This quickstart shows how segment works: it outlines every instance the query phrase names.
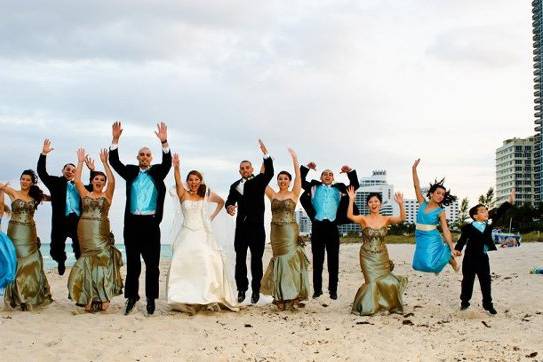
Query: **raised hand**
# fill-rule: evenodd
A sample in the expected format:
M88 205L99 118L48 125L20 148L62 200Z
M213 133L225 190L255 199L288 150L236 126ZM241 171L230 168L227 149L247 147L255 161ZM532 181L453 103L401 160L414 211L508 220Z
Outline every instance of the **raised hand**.
M82 163L84 162L86 157L86 153L84 148L80 148L77 150L77 154L78 162Z
M162 143L166 143L167 139L167 127L165 123L163 122L159 123L157 123L157 131L155 131L155 135L158 137L161 142Z
M420 162L420 158L416 160L415 160L414 164L412 166L413 169L416 169L418 166Z
M352 168L351 167L347 165L343 165L341 168L340 173L347 173L352 171Z
M516 193L515 188L513 188L509 196L508 201L510 204L514 204L516 197Z
M227 213L232 216L234 216L236 212L237 206L235 205L229 205L227 208Z
M266 147L260 138L258 141L260 149L261 149L261 151L264 155L268 154L268 151Z
M178 153L174 153L172 159L172 165L177 168L180 167L180 157Z
M316 171L317 167L316 163L314 162L309 162L306 166L306 167L315 171Z
M355 198L355 190L354 186L349 186L347 189L347 193L350 200L354 200Z
M45 139L43 143L42 152L43 155L46 155L55 149L51 146L51 142L49 139Z
M100 159L103 164L107 164L108 163L109 153L107 149L101 149L100 154Z
M120 120L116 122L114 122L112 126L112 132L113 142L114 144L118 143L118 142L123 131Z
M288 152L289 152L292 158L293 159L297 159L297 155L296 153L292 148L288 148Z
M458 250L454 249L453 250L452 252L453 256L458 257L462 255L462 252Z
M404 202L403 194L399 192L397 192L396 194L395 192L394 200L400 205L402 205Z
M95 169L95 163L93 159L88 155L85 158L85 163L87 167L90 171L94 171Z

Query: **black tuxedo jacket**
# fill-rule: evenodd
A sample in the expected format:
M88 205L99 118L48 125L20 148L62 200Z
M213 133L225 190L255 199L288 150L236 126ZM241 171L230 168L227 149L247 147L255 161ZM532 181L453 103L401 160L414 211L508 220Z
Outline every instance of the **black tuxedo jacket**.
M461 235L455 247L456 250L461 251L465 245L466 249L464 258L469 258L480 257L484 255L484 245L486 245L489 251L495 251L497 249L491 235L492 231L492 225L487 224L483 232L481 232L470 223L463 226L461 231ZM490 219L495 220L501 218L506 211L512 206L509 202L505 202L496 210L491 210L491 215Z
M263 173L260 173L253 178L245 182L243 195L237 190L237 186L241 183L241 179L237 181L230 186L229 194L225 204L225 208L231 205L237 205L237 211L236 224L245 223L264 223L264 218L265 206L264 197L266 188L273 177L274 173L273 162L270 156L264 159L264 163L265 169Z
M37 172L40 179L48 189L51 197L52 215L52 224L54 228L57 225L62 225L64 224L59 222L65 217L66 199L67 184L68 180L63 176L53 176L49 175L46 169L46 155L40 154L37 166ZM85 186L88 191L92 191L92 187L90 184ZM95 172L91 172L90 179L92 180Z
M313 194L317 186L323 185L321 181L316 180L306 181L306 177L310 169L303 165L300 168L302 180L302 187L304 191L300 198L300 202L312 222L314 222L314 218L316 213L312 203ZM342 183L334 183L332 187L337 188L341 194L340 204L339 205L334 223L338 225L346 224L352 222L347 217L347 211L349 200L347 193L347 186ZM356 171L353 170L347 174L351 186L355 187L355 192L359 187L359 182ZM353 212L356 215L360 214L355 203Z
M151 176L158 193L156 213L155 216L158 223L162 222L163 215L163 211L166 188L164 183L164 179L170 171L172 162L171 152L170 149L167 153L163 151L161 164L156 164L151 166L148 171L149 176ZM109 151L109 160L112 167L126 182L126 190L125 221L125 226L127 225L126 220L130 214L131 200L131 190L133 182L139 174L140 170L140 167L136 165L124 165L119 159L118 148Z

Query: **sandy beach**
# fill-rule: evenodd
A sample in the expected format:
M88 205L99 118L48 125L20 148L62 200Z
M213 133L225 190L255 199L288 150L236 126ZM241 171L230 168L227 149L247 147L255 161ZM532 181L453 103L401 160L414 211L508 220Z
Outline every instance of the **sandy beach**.
M476 280L471 307L466 311L459 311L459 300L461 273L455 273L448 267L439 275L418 273L412 270L410 264L414 245L389 245L389 252L396 265L395 273L410 278L404 298L405 306L403 315L385 313L370 317L361 317L350 314L352 300L363 279L359 266L357 244L342 245L340 257L340 279L339 300L331 301L326 294L315 300L310 300L303 310L280 312L272 305L263 302L256 306L247 306L239 312L201 313L195 316L170 311L163 299L168 263L161 264L161 296L156 314L149 317L144 314L145 302L138 302L137 311L128 316L123 315L124 298L116 297L108 313L84 314L67 299L66 276L59 277L54 270L47 273L55 302L44 309L31 312L4 310L0 311L0 354L2 361L64 361L231 360L248 361L377 360L431 361L438 360L495 360L500 361L543 360L543 275L530 275L529 268L543 265L543 243L529 243L517 248L503 249L490 253L494 304L499 313L493 317L482 310L480 289ZM266 265L272 253L268 245L264 259ZM311 260L310 247L306 246L307 254Z

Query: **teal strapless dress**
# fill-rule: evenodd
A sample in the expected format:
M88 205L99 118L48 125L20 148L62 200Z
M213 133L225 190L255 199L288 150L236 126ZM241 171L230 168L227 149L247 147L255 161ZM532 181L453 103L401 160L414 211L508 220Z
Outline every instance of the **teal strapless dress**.
M437 229L439 222L439 214L445 210L439 207L428 212L426 210L428 204L425 200L418 209L416 221L418 225L423 225L419 230L418 226L415 234L416 240L416 246L412 265L414 270L425 272L439 273L449 262L452 256L450 248L444 241L440 233Z
M0 289L4 288L8 284L12 282L15 278L16 268L16 253L14 245L10 238L4 233L0 230ZM1 218L0 220L0 228L1 226Z

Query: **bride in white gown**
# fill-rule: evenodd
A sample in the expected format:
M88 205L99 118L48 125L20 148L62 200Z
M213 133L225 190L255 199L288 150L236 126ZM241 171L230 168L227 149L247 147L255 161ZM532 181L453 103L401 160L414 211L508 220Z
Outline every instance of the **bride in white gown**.
M216 194L209 191L203 181L202 175L197 171L190 171L186 180L188 189L185 188L181 180L179 155L174 154L173 161L177 195L180 203L183 220L180 230L174 233L173 247L173 253L167 280L167 300L172 309L194 314L200 310L218 311L222 308L238 311L230 278L226 268L223 255L211 227L211 222L223 208L224 200ZM215 210L209 216L207 209L208 202L217 204Z

